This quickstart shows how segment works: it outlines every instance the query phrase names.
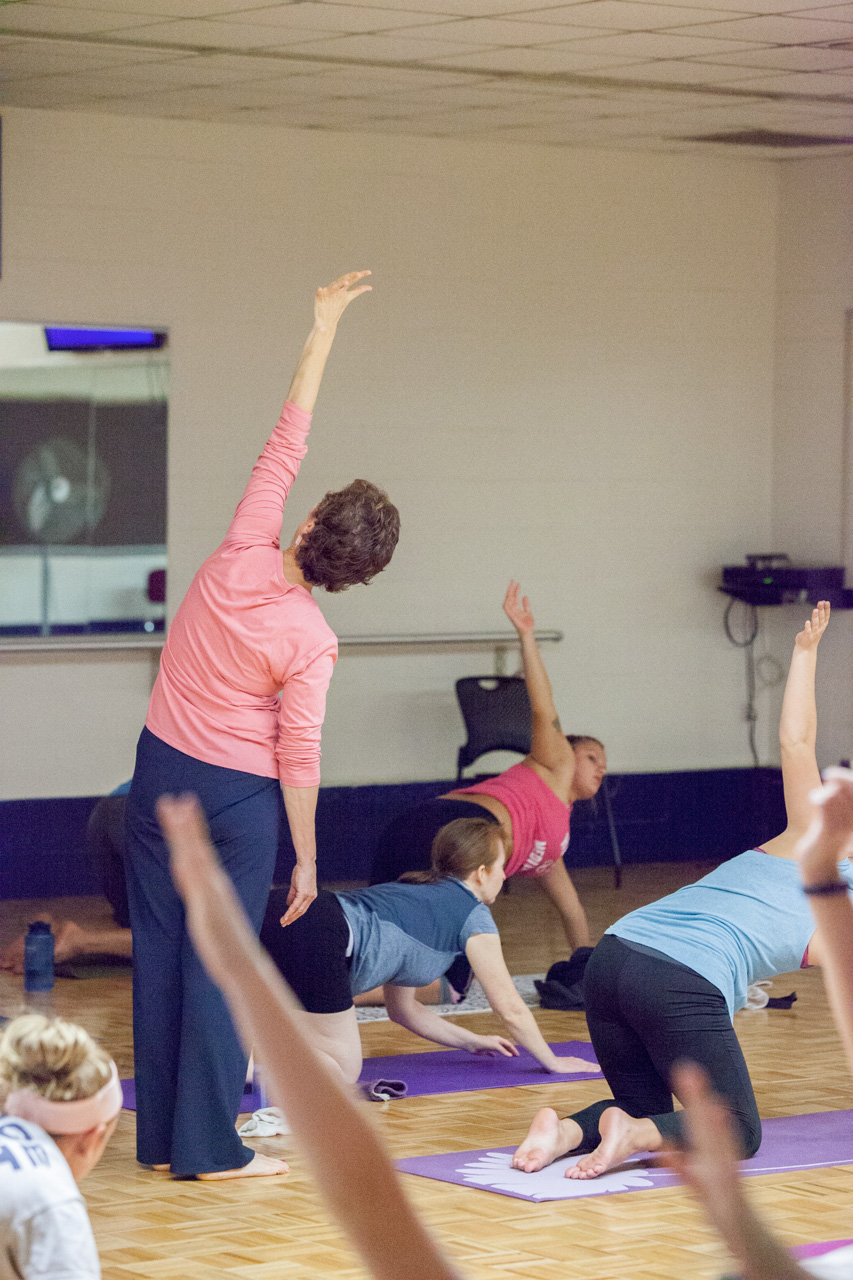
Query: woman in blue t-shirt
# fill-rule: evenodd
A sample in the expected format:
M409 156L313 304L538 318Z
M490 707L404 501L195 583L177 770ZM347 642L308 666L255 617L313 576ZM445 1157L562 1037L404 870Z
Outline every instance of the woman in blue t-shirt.
M817 961L811 910L800 885L793 849L811 820L810 792L821 783L815 752L816 731L815 678L817 646L829 620L830 606L821 601L796 638L783 701L780 736L787 828L764 845L735 857L693 885L627 915L610 928L592 954L584 976L587 1020L597 1059L614 1096L561 1120L549 1107L538 1113L512 1164L529 1173L572 1151L583 1157L565 1172L571 1178L594 1178L640 1151L655 1151L679 1141L682 1115L673 1109L671 1067L680 1060L699 1062L731 1109L746 1156L755 1155L761 1140L761 1126L750 1079L732 1022L733 1014L745 1005L748 985ZM853 872L846 860L838 865L842 877L853 886Z
M546 1043L531 1012L517 993L504 961L498 931L489 909L503 886L505 852L500 826L484 818L460 818L445 825L434 839L431 870L411 873L403 880L348 892L321 891L309 911L283 928L281 921L286 911L287 887L272 890L260 939L301 1002L316 1046L336 1065L348 1082L356 1082L362 1067L362 1049L352 997L382 985L389 1017L414 1033L437 1043L477 1054L516 1056L515 1040L525 1047L548 1072L597 1071L597 1067L577 1058L558 1058ZM479 1035L444 1019L417 1001L415 991L439 978L459 952L464 952L494 1011L502 1018L511 1038Z

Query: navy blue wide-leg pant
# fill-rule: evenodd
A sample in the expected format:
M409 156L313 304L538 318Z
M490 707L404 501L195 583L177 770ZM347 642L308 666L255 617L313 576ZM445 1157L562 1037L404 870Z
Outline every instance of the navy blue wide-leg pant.
M260 932L276 859L281 796L278 780L200 762L175 749L144 729L138 743L136 767L127 805L126 825L128 892L133 940L134 975L133 994L135 1071L137 1102L137 1158L144 1164L169 1164L175 1177L244 1167L255 1153L241 1142L235 1127L245 1079L247 1059L218 988L208 978L192 946L185 925L184 908L171 880L168 852L156 819L155 804L160 794L195 792L205 813L213 842L255 929Z

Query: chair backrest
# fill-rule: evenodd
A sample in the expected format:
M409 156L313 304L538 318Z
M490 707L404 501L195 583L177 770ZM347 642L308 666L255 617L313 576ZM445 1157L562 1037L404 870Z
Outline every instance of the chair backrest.
M493 750L511 750L527 755L531 748L532 714L524 679L517 677L492 676L473 676L459 679L455 685L457 697L468 735L468 741L458 750L457 780L461 779L462 771L482 755Z

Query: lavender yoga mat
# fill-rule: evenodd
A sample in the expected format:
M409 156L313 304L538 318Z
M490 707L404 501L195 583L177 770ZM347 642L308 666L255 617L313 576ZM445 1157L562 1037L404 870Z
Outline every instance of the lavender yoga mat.
M401 1171L462 1186L477 1187L503 1195L537 1202L673 1186L678 1184L678 1178L667 1169L654 1167L641 1155L597 1179L587 1181L564 1178L566 1167L577 1162L577 1157L567 1156L535 1174L526 1174L509 1167L514 1147L504 1147L409 1158L396 1161L396 1167ZM846 1110L772 1119L763 1122L763 1139L758 1155L742 1163L742 1172L747 1176L853 1163L853 1111Z
M833 1241L802 1245L789 1249L792 1256L798 1259L805 1259L818 1257L843 1247L853 1245L853 1239L842 1239Z
M380 1078L405 1081L409 1097L558 1082L562 1083L601 1078L601 1071L554 1074L545 1071L531 1055L522 1049L517 1058L475 1056L461 1050L430 1052L367 1058L364 1062L360 1078L361 1083L374 1081ZM590 1042L572 1041L552 1044L551 1048L559 1055L579 1057L593 1064L596 1060ZM134 1080L123 1080L124 1109L136 1110ZM251 1112L264 1105L256 1092L245 1092L240 1112Z

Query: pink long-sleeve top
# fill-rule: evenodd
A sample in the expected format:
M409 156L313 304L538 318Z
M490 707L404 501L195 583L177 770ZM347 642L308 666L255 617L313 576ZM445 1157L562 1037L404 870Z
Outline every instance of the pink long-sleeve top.
M147 729L167 743L197 760L266 777L278 777L284 785L307 787L319 783L320 740L327 692L337 654L337 640L308 589L285 581L279 540L284 504L305 453L311 415L288 401L277 425L258 460L224 541L199 569L170 626L146 720Z

